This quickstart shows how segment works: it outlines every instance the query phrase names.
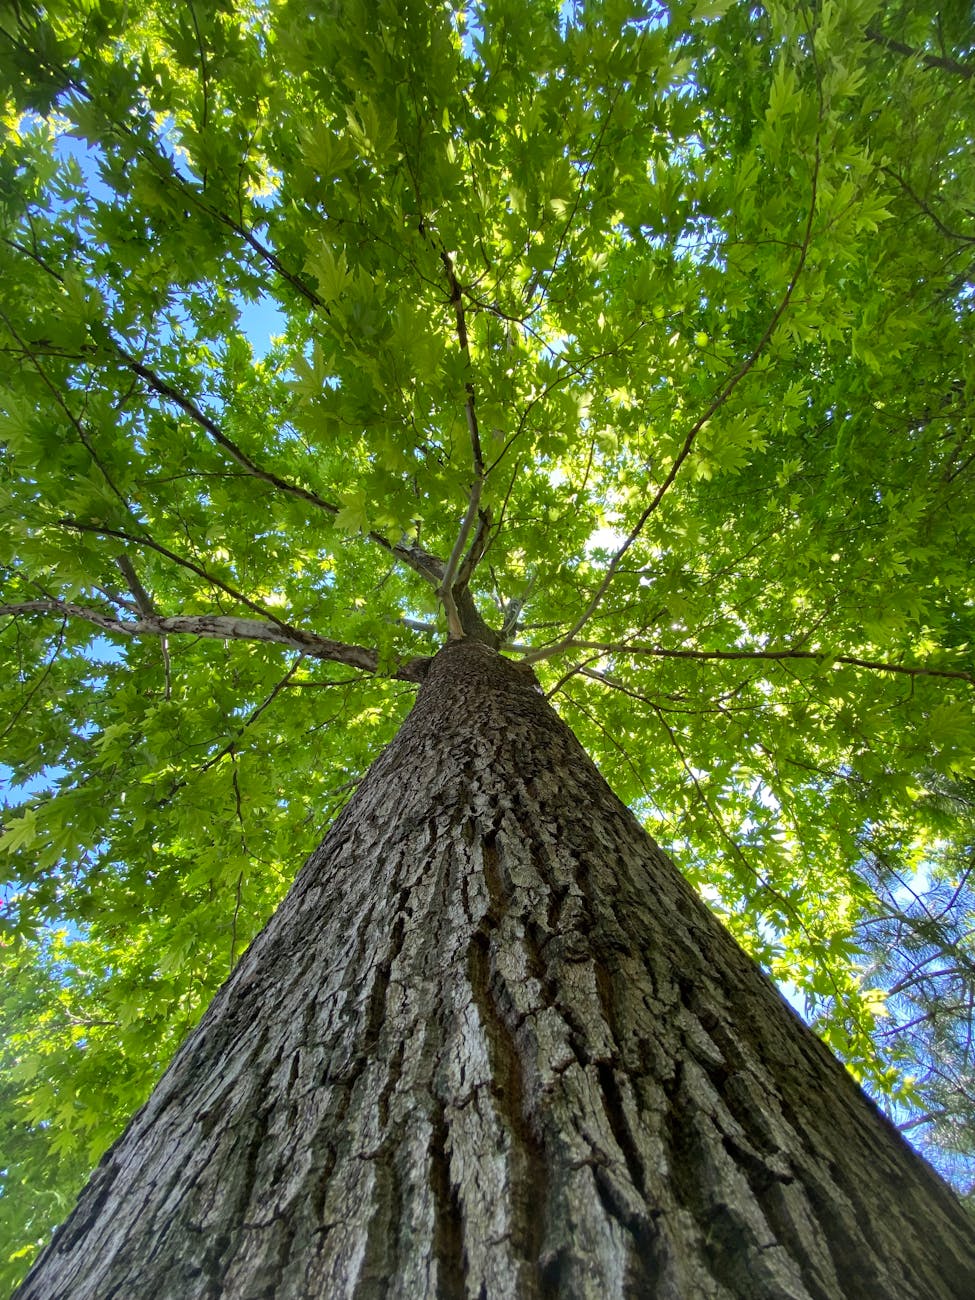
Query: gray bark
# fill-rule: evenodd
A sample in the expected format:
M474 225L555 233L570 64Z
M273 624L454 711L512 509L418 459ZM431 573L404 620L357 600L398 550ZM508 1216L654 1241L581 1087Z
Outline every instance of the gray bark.
M470 639L448 645L433 661L413 712L190 1037L146 1105L101 1164L73 1212L18 1293L22 1300L238 1300L359 1297L593 1297L957 1298L975 1295L975 1235L964 1211L724 931L616 797L539 692L531 674Z

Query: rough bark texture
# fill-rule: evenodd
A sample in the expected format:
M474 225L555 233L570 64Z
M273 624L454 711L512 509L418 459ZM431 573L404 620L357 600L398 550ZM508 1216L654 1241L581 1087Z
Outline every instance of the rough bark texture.
M118 1144L108 1153L71 1216L20 1291L21 1300L161 1300L374 1297L625 1297L954 1298L975 1296L975 1236L958 1204L726 934L613 794L525 671L471 640L450 645L434 660L414 710Z

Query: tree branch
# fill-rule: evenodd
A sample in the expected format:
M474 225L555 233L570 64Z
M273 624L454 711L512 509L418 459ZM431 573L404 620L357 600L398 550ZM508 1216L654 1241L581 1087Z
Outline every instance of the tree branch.
M339 514L340 507L258 465L192 400L154 370L127 352L109 331L110 346L117 359L159 396L175 405L195 423L249 475L313 505L334 517ZM394 543L373 529L366 536L416 572L433 586L440 586L445 567L441 559L419 547L401 541ZM13 240L5 239L7 245L35 262L58 282L63 284L63 276L34 251ZM101 465L79 422L65 406L59 393L52 388L55 397L75 427L96 464ZM51 387L32 350L16 333L8 321L8 327L24 354ZM85 360L82 354L65 359ZM109 486L118 496L118 490L109 479Z
M504 444L496 457L486 468L485 477L490 476L514 444L526 430L528 417L535 406L540 405L551 392L570 379L586 375L587 370L596 362L619 356L623 350L646 327L646 322L641 320L616 346L592 354L576 364L569 365L532 397L526 403L519 416L517 425L514 431Z
M878 169L898 183L921 212L931 220L941 234L950 239L963 243L975 243L975 235L969 235L954 231L947 227L930 207L912 188L904 178L890 167L883 165Z
M145 589L128 557L123 554L116 558L116 564L122 575L134 599L139 612L146 617L153 617L157 614L153 601Z
M975 673L958 670L932 668L922 665L910 665L868 660L856 657L790 649L759 651L705 651L686 649L671 649L637 642L613 644L574 639L549 648L530 650L523 656L527 662L536 662L570 649L597 650L607 655L637 655L664 658L712 661L765 661L802 660L841 664L875 671L914 677L927 676L960 680L975 686Z
M340 513L340 507L308 489L301 487L258 465L193 401L150 367L127 352L109 331L111 349L124 367L137 376L158 396L174 404L197 425L249 475L322 510L334 518ZM371 530L365 536L411 568L433 586L440 586L445 566L441 559L420 547L402 541L394 543L377 531ZM66 416L76 429L81 440L113 491L128 512L132 510L105 470L81 423L65 404L63 398L46 374L29 345L18 335L7 318L0 313L22 353L37 370ZM9 239L3 241L10 247L35 261L56 280L63 283L63 277L34 252ZM69 360L85 360L84 354L59 354Z
M219 763L222 758L233 751L247 730L274 701L277 697L290 683L293 676L300 666L306 653L301 650L284 675L276 684L265 698L247 717L231 739L214 755L200 766L197 774L203 774Z
M486 548L491 521L491 514L489 510L483 509L478 512L478 522L467 553L459 567L454 585L456 594L458 587L462 590L466 589L473 573L482 558Z
M374 649L340 642L298 629L259 620L225 615L149 616L127 620L108 615L99 610L71 602L50 598L0 606L0 616L17 616L33 614L51 614L85 621L107 632L134 638L185 635L206 639L239 640L286 645L307 657L338 662L372 674L378 673L379 655ZM390 675L400 680L421 681L428 661L424 658L415 658L398 665Z
M133 566L126 555L122 554L116 558L116 563L134 599L138 611L147 618L155 618L157 613L154 603L141 582ZM160 642L165 678L165 700L171 699L172 683L168 638L163 634Z
M463 566L466 571L462 576L461 561L471 530L478 515L485 474L475 403L475 388L469 377L465 382L465 412L471 446L473 474L467 506L438 590L444 605L448 623L449 635L453 638L461 638L466 634L462 619L457 607L457 601L466 588L476 564L475 558L470 565ZM450 254L440 246L440 258L445 268L450 294L450 302L454 309L458 341L468 372L473 372L462 292Z
M291 483L272 472L261 468L191 399L177 389L152 369L127 352L113 339L114 348L121 362L144 381L154 393L175 405L196 424L239 465L250 475L335 516L339 513L339 507L323 499L314 492Z
M99 524L90 524L68 518L61 518L57 522L60 526L73 531L118 539L136 546L152 550L191 572L262 617L269 620L285 631L291 631L290 627L268 610L227 583L211 574L199 564L180 555L148 537L135 535Z
M114 347L123 364L142 379L153 392L176 405L240 466L250 475L335 517L340 513L340 507L308 489L301 487L258 465L194 402L151 368L130 355L113 340ZM443 561L419 547L402 542L394 543L375 530L365 535L372 541L406 564L432 585L438 585L442 577Z
M113 480L90 440L81 419L74 414L61 391L51 379L28 343L22 338L5 312L0 309L0 317L21 351L35 370L54 400L76 432L82 444L101 474L110 490L119 501L126 513L133 514L132 509L125 497Z
M740 382L750 372L767 345L790 302L806 262L810 245L817 198L820 161L819 141L817 137L809 208L799 257L787 287L764 332L753 350L720 387L704 411L690 428L679 451L662 483L609 563L605 574L589 604L565 637L565 642L571 642L596 611L609 587L624 556L636 540L674 481L682 465L690 454L698 434L717 411L725 404Z
M145 159L158 178L175 188L186 201L229 229L247 244L278 276L289 284L314 307L329 317L330 313L326 303L311 287L292 271L242 223L204 199L178 172L174 163L166 154L148 146L133 126L124 119L105 117L109 126L134 141L138 154ZM65 89L70 89L93 106L100 107L93 93L64 66L47 59L34 47L16 39L8 29L0 32L12 45L35 62L38 67L54 73L63 81ZM159 140L152 138L153 147Z
M869 40L899 54L912 58L917 58L925 67L945 70L968 79L975 77L975 66L945 57L927 54L905 43L889 37L872 27L868 27L865 34Z

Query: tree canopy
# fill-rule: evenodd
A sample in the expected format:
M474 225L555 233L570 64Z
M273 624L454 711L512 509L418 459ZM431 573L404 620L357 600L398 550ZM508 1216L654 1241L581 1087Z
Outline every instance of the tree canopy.
M780 3L500 0L453 8L415 0L228 0L172 6L149 0L8 0L0 9L0 521L0 758L9 776L2 863L4 1268L17 1276L258 929L413 699L416 664L450 636L477 635L532 663L557 707L608 777L748 949L804 1004L826 1040L931 1151L972 1152L972 943L975 476L975 43L967 4Z

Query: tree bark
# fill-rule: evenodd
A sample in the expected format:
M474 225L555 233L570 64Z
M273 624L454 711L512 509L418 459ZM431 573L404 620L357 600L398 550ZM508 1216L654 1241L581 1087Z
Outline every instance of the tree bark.
M432 662L414 709L129 1127L98 1168L79 1202L18 1293L22 1300L238 1300L357 1297L564 1297L954 1298L975 1295L975 1233L962 1208L730 938L617 798L539 691L532 674L471 639L448 644Z

